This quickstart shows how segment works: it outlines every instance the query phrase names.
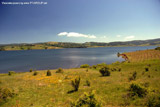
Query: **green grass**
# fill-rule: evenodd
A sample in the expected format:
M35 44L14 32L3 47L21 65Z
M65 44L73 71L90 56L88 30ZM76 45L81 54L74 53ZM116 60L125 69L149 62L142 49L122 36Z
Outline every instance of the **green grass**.
M128 63L124 62L125 63L115 63L108 66L111 68L121 68L121 71L112 71L110 76L102 77L97 68L97 69L90 68L64 69L64 73L56 73L56 70L50 70L52 74L51 76L46 76L47 70L37 71L39 73L35 76L33 76L33 72L19 73L9 76L8 74L0 74L0 87L12 89L17 95L10 99L5 103L0 106L2 107L16 107L14 106L27 107L33 106L36 107L49 107L53 106L60 107L69 107L72 101L76 101L84 92L90 93L94 89L96 95L101 101L103 106L140 106L146 106L147 96L143 98L137 98L133 100L131 99L127 99L123 96L127 95L130 84L134 82L135 83L143 85L147 83L149 85L148 89L160 90L160 60L148 60L148 61ZM73 90L73 88L71 85L71 81L80 76L81 78L80 86L78 91L69 94L66 92ZM132 81L128 79L136 70L137 74L136 80ZM145 67L150 63L149 71L145 73ZM85 86L86 80L90 80L90 86ZM88 72L85 70L88 69Z

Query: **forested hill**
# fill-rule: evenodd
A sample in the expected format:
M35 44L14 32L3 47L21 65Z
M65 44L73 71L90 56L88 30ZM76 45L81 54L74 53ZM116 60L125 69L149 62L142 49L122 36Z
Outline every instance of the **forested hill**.
M26 50L43 49L52 49L69 48L79 48L96 47L104 47L121 46L154 46L152 45L160 46L160 38L156 39L144 40L138 40L122 42L121 41L119 42L111 42L107 43L97 42L91 42L79 43L63 42L52 42L36 43L30 43L14 44L1 44L0 47L0 51L11 50Z

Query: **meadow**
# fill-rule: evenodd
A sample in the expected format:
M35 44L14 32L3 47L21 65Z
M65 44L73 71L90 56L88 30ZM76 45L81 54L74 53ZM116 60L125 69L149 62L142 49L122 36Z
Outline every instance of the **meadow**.
M87 65L88 64L83 65L79 68L66 69L54 70L47 70L35 71L31 70L27 72L17 73L11 72L7 74L0 74L0 101L1 107L62 107L69 107L74 106L78 107L82 106L89 107L96 107L100 106L105 107L118 107L122 106L135 107L158 107L160 104L160 60L158 56L160 55L158 50L148 50L144 51L140 51L128 53L125 53L131 61L129 62L116 62L109 65L104 63L91 66ZM79 88L75 91L73 86L73 82L78 81L78 78L80 78L79 82ZM105 70L109 72L109 75L103 75L99 72ZM46 72L50 72L49 74Z

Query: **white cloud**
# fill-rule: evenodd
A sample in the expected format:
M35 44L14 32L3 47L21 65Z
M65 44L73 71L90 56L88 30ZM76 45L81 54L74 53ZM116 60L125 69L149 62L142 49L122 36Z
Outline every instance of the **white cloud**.
M120 35L115 36L118 37L118 38L122 36Z
M105 36L101 37L99 37L103 39L108 37Z
M69 34L66 32L62 32L57 35L59 36L63 36Z
M131 40L135 38L135 37L136 36L133 35L125 37L125 40Z
M91 38L98 38L96 36L92 35L88 35L74 32L62 32L58 34L58 36L62 36L73 37L78 37Z

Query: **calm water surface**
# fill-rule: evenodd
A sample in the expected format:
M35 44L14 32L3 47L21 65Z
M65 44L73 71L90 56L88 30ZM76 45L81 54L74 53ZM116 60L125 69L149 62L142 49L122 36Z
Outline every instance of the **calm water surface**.
M50 69L56 69L60 67L65 68L73 68L78 67L82 64L86 64L93 65L98 64L104 62L108 64L112 63L116 61L123 61L123 59L117 57L117 52L121 52L120 53L124 52L128 52L132 51L149 49L153 49L157 46L146 46L144 47L110 47L90 48L71 48L65 49L45 50L37 50L17 51L0 51L0 73L5 73L9 71L15 71L20 72L29 71L29 69L37 70Z

